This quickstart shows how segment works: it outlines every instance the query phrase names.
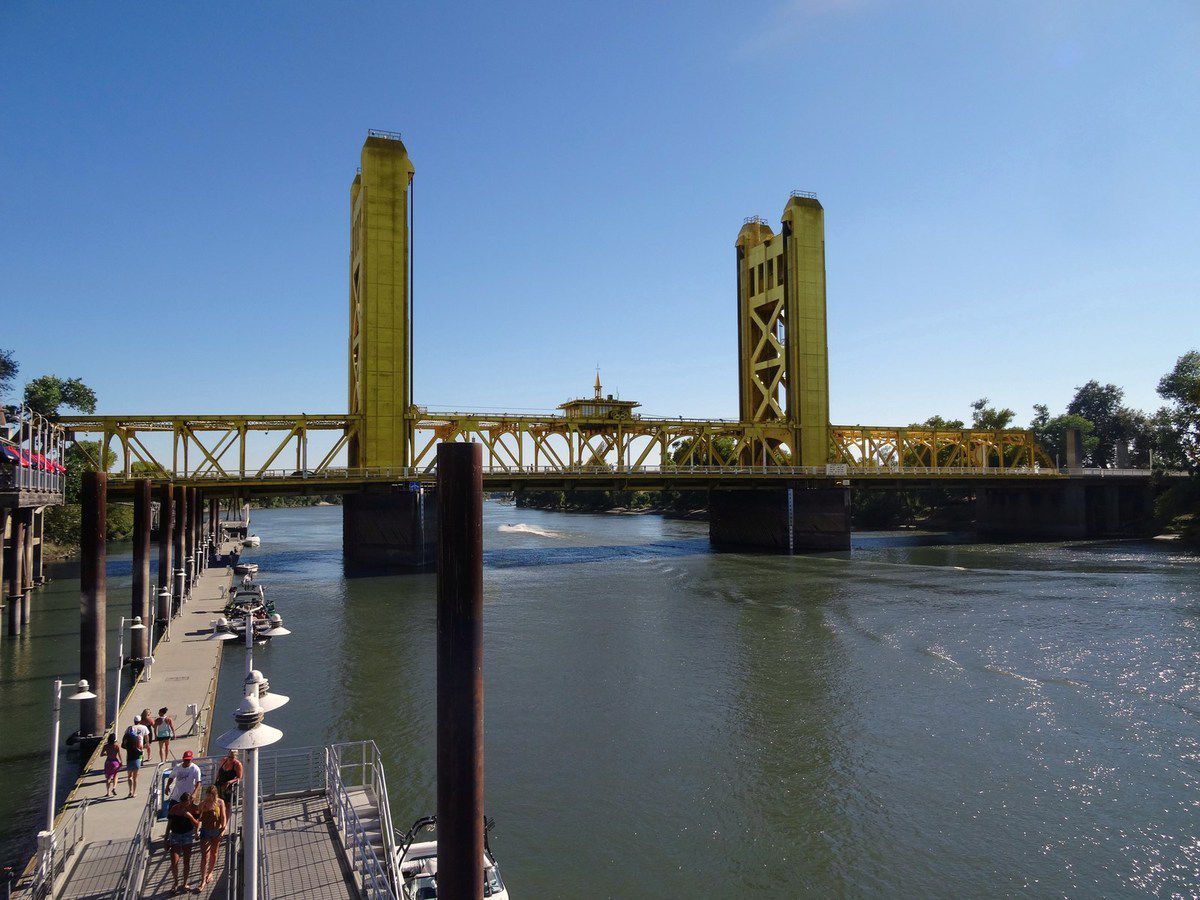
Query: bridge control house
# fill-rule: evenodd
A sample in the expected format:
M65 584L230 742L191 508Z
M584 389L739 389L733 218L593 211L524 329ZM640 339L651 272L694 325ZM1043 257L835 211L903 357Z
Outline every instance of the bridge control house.
M591 419L624 420L636 418L633 410L641 405L637 402L617 399L611 394L604 396L599 375L597 372L593 398L572 399L556 407L563 411L563 416L568 419Z

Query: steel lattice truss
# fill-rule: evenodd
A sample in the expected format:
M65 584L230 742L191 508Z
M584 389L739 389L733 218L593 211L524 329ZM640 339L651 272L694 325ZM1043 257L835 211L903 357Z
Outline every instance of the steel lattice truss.
M673 472L692 475L700 468L790 468L791 430L783 424L694 419L593 419L459 412L437 413L415 408L411 417L415 442L407 469L377 473L383 478L434 473L438 441L474 441L483 445L485 470L510 475L560 473L583 478L652 470L668 476ZM96 436L117 461L115 476L231 482L285 475L315 476L346 472L343 453L359 427L357 415L336 414L287 416L128 416L72 417L62 420L78 436ZM862 473L877 470L903 475L907 469L922 476L978 470L1015 475L1044 475L1057 471L1030 431L935 430L832 425L828 463ZM265 435L257 455L264 461L247 464L247 436ZM309 435L327 432L316 464L309 465Z

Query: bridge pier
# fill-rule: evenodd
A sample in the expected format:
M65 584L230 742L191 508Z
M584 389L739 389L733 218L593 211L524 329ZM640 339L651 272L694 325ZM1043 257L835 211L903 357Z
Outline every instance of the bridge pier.
M794 484L784 488L756 489L714 489L710 492L709 513L710 544L717 550L758 551L786 554L850 550L850 488L841 486Z
M438 523L436 491L414 483L391 491L348 493L343 498L343 545L344 569L347 575L355 576L397 572L431 570L436 566Z
M976 531L981 537L1014 540L1067 540L1118 536L1129 533L1151 518L1153 510L1153 494L1149 484L1091 483L1076 481L1063 484L1011 485L984 485L975 489L975 513Z

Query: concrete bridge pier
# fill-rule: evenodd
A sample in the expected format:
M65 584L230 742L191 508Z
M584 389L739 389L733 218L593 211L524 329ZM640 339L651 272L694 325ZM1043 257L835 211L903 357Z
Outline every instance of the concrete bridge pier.
M976 531L982 537L1013 540L1070 540L1119 536L1132 533L1153 515L1153 492L1148 483L1123 484L1112 481L1105 483L1074 482L1049 485L984 485L975 490L975 511Z
M839 485L812 486L798 482L785 488L756 489L752 488L723 489L717 488L710 491L709 514L710 543L716 550L759 551L789 555L799 553L848 550L850 546L850 488Z
M343 497L343 543L344 569L347 575L356 576L396 572L429 571L436 567L438 523L436 490L414 483L392 487L389 491L349 493Z

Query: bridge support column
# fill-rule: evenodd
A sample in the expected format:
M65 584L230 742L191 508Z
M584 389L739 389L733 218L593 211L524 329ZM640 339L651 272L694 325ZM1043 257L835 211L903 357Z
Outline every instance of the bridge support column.
M343 505L343 552L345 573L351 576L410 571L432 570L436 564L438 521L435 491L414 484L388 492L365 492L345 495Z
M1128 534L1152 516L1152 491L1148 484L1090 483L1075 481L1067 484L987 485L978 487L975 492L976 530L982 537L1015 540L1071 540Z
M786 554L846 550L850 549L850 488L839 486L808 487L803 485L792 485L785 488L755 489L715 489L710 492L709 513L710 544L717 550L758 551Z

